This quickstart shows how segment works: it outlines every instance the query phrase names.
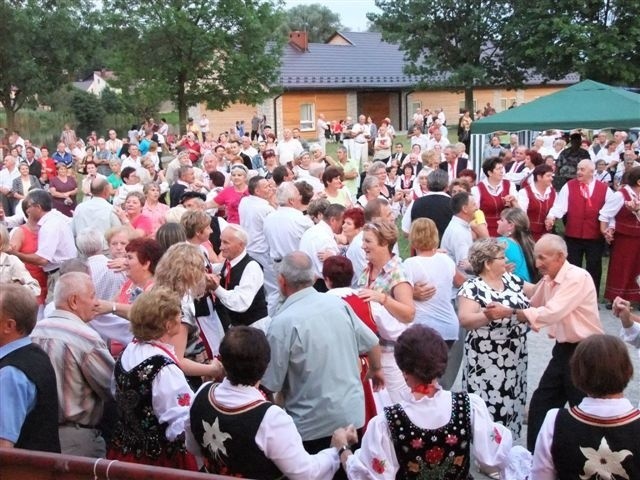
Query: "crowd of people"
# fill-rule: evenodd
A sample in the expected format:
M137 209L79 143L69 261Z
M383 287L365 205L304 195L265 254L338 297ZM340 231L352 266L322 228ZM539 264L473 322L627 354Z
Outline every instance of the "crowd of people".
M604 255L610 256L603 296L621 323L623 340L640 346L640 318L632 310L640 301L640 148L621 132L587 141L583 132L571 132L568 146L554 155L543 150L559 146L561 132L545 132L529 146L492 137L478 176L466 151L471 120L465 112L459 119L458 143L450 145L444 112L415 112L408 153L387 118L374 130L366 114L342 128L335 160L319 138L330 125L320 117L317 143L306 144L299 129L284 129L279 140L262 119L238 137L239 130L213 138L208 121L189 119L186 136L173 143L163 123L149 119L120 139L114 130L87 138L84 155L74 131L67 125L53 155L13 133L0 181L0 445L261 479L468 478L473 467L505 479L636 478L640 475L640 413L622 394L634 372L624 342L604 334L598 306ZM527 406L528 332L543 330L556 341L547 367ZM462 392L450 391L462 368ZM399 251L406 236L410 252L403 260ZM526 424L526 448L516 446Z

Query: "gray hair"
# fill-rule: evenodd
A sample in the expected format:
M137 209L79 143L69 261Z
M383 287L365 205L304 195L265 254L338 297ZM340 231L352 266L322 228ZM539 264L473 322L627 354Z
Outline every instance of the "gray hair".
M565 258L568 256L568 252L566 243L564 239L558 235L548 233L543 235L536 243L536 247L540 248L543 246L553 251L560 252Z
M312 153L318 150L320 150L322 149L320 145L321 144L316 143L312 143L309 147L309 152Z
M299 251L295 251L286 255L279 264L279 274L283 276L286 281L288 286L294 289L299 290L313 285L315 279L315 275L312 262L310 258L306 253Z
M236 224L227 224L227 225L224 230L224 231L229 230L233 230L234 237L240 241L246 246L248 242L248 235L246 231L240 226Z
M298 189L293 182L284 182L276 189L276 199L279 206L288 206L290 200L296 197L299 193Z
M361 189L363 193L366 193L373 187L380 184L380 180L375 176L366 176L361 185Z
M309 174L314 177L319 178L321 178L325 170L325 165L324 163L314 162L316 163L311 163L309 167Z
M372 176L372 175L376 175L376 172L381 169L384 169L386 172L386 165L384 162L380 161L374 161L370 166L367 171L367 175Z
M96 230L91 228L87 228L79 232L76 238L76 242L77 248L80 254L87 258L102 252L104 248L104 237Z
M92 279L88 274L79 272L70 272L63 275L61 275L55 285L54 292L54 304L56 308L64 307L69 297L78 294L85 294L92 283Z
M429 173L427 180L427 184L429 191L438 192L445 191L448 186L448 173L440 169L436 169Z
M479 275L484 271L486 263L494 260L497 256L505 251L506 245L503 243L499 242L494 238L483 238L485 239L480 239L473 243L468 252L468 260L475 275Z

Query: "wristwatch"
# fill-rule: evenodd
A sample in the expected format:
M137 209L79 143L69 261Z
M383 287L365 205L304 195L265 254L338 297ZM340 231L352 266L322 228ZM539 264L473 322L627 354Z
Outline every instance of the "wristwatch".
M351 447L347 444L338 449L338 457L340 460L342 453L344 453L346 451L351 451Z

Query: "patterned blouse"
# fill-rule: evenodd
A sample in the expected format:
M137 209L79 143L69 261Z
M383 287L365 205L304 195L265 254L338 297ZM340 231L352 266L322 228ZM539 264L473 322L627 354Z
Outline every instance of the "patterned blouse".
M371 263L366 266L358 281L358 287L363 288L368 288L391 296L394 287L401 283L411 283L399 256L393 255L389 261L384 265L376 278L370 280Z

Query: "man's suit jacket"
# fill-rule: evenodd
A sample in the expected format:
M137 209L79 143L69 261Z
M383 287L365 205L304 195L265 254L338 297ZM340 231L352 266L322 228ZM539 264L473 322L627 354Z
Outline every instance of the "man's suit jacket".
M458 158L457 160L456 171L456 177L458 177L461 171L467 169L468 167L468 159L464 158ZM440 162L439 167L440 169L448 173L448 162Z

